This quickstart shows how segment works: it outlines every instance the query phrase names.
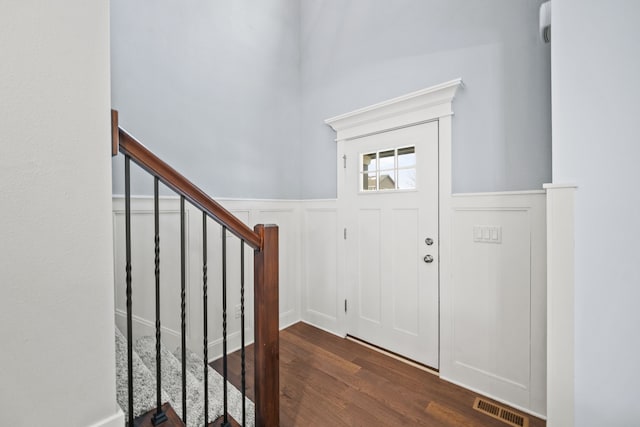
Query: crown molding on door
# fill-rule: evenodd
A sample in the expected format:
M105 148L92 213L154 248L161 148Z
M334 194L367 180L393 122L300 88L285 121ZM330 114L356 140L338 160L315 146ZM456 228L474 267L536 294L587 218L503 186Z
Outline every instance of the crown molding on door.
M459 87L463 85L461 77L453 80L398 97L327 119L325 123L332 127L337 133L336 141L348 140L398 128L409 126L447 116L452 116L451 103Z

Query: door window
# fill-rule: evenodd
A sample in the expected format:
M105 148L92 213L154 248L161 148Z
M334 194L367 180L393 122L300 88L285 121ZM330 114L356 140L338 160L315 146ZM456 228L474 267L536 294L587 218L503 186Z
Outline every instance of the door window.
M416 189L416 159L415 146L396 148L376 152L361 154L360 187L360 192L368 192L400 190L411 190Z

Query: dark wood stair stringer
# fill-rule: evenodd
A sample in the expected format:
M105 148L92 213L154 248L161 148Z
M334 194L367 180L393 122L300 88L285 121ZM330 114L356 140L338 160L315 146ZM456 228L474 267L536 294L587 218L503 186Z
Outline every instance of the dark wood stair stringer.
M185 425L169 403L163 403L162 408L167 417L167 421L161 424L162 427L185 427ZM134 427L154 427L151 420L156 410L155 408L140 416L134 420ZM223 417L221 416L213 422L209 423L208 427L218 427L222 425ZM240 424L234 420L231 416L228 416L228 420L232 427L240 427Z
M165 403L161 406L163 411L167 417L167 421L161 424L162 427L185 427L185 425L180 418L175 412L169 403ZM156 407L148 412L138 417L134 421L134 427L154 427L152 421L153 416L156 411Z

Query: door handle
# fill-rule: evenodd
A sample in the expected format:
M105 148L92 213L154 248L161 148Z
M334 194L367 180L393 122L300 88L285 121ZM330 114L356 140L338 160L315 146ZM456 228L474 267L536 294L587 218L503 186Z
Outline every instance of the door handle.
M434 260L432 255L426 254L423 259L425 263L432 263L433 261Z

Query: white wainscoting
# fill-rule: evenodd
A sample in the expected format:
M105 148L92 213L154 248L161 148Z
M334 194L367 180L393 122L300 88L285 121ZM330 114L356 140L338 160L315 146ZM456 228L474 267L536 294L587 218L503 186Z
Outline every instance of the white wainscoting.
M343 303L345 296L344 289L339 286L340 280L340 261L343 248L341 242L343 238L342 233L343 228L340 222L337 201L333 200L301 201L302 211L302 254L303 258L302 267L302 320L331 333L344 336L343 329L344 308Z
M546 221L545 192L520 192L454 195L451 200L450 229L450 268L442 270L440 296L440 350L442 378L540 416L546 414ZM343 281L344 257L343 222L337 200L280 201L268 200L220 200L222 204L251 227L258 223L276 223L280 228L280 328L302 320L336 335L345 336L344 302L346 291ZM134 331L136 336L153 334L154 300L153 201L145 196L132 199ZM179 346L180 326L179 199L165 197L160 200L162 304L163 338L172 350ZM202 344L202 215L187 203L187 328L189 347L199 352ZM212 360L221 354L221 229L211 220L208 224L209 246L209 353ZM227 239L228 259L228 313L229 349L239 348L240 326L234 310L239 301L239 241L230 235ZM118 326L124 330L124 202L122 197L113 197L115 239L116 315ZM245 247L247 341L252 342L253 252ZM494 227L500 231L501 243L474 242L474 227Z
M441 279L441 377L542 417L546 412L546 214L544 191L453 195L451 207L450 253L451 267Z
M279 228L280 327L285 327L300 320L301 245L300 220L300 201L248 200L223 200L219 203L251 227L258 223L277 224ZM154 335L155 309L155 284L153 199L148 197L133 197L131 202L133 305L135 338L145 335ZM163 340L172 352L180 345L180 285L181 281L180 252L180 203L177 197L161 197L160 202L160 247L161 315ZM202 355L203 322L202 309L202 213L186 202L186 277L187 311L186 326L188 347ZM222 354L222 228L210 219L207 224L208 246L208 285L209 307L208 315L209 357L212 361ZM235 316L240 303L240 241L227 232L227 320L229 350L234 350L240 347L240 319ZM122 331L126 331L125 304L125 233L124 198L114 195L113 203L116 316L116 324ZM245 329L247 342L253 342L253 250L245 246Z

